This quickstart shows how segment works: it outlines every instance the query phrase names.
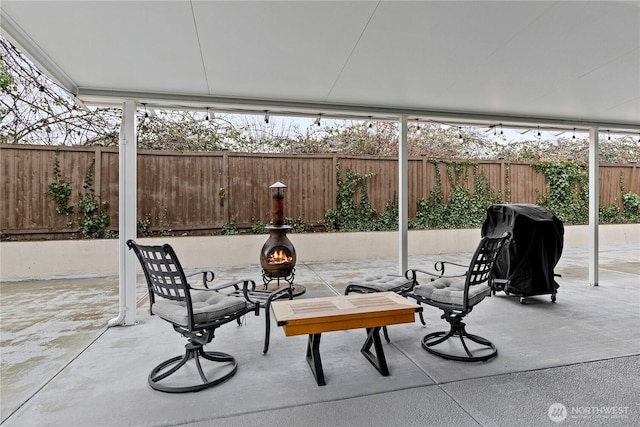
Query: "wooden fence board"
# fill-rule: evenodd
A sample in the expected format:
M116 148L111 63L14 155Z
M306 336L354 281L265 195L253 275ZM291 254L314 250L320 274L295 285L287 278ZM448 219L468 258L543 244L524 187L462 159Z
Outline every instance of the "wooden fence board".
M375 173L367 184L370 206L380 212L397 196L398 176L397 159L368 156L255 154L222 152L200 153L162 152L140 149L137 161L138 219L150 218L153 227L168 227L174 230L214 230L232 221L238 227L250 227L255 220L267 224L271 218L271 199L269 186L278 180L288 185L284 215L312 224L322 220L327 209L335 208L336 164L340 164L343 178L347 169L360 174ZM79 198L91 159L95 159L94 186L98 200L109 202L110 229L116 230L118 225L118 149L97 147L61 147L0 144L0 201L0 229L4 235L38 233L45 236L76 231L77 220L71 229L67 227L68 218L55 212L55 204L47 194L48 186L53 180L53 164L58 155L62 179L72 183L70 204L77 208ZM480 161L477 167L478 174L483 172L492 189L503 191L506 203L536 203L540 196L548 191L543 174L524 162L498 162ZM600 202L602 206L621 205L620 178L622 174L625 191L640 194L640 172L635 164L612 165L603 163L600 167ZM435 164L426 158L410 158L408 166L409 217L414 217L418 198L428 199L436 183ZM445 198L450 194L450 177L456 178L450 162L440 160L438 164ZM463 166L458 181L473 190L474 183L473 166Z

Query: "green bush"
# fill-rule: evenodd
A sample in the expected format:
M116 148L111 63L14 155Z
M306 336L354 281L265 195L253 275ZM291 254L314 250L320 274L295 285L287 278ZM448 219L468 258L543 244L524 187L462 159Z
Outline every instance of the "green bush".
M640 222L640 196L634 193L627 192L622 195L623 203L623 208L622 217L624 222L631 223L636 223Z
M234 223L227 223L222 226L221 230L216 234L220 235L235 235L239 234L239 231Z

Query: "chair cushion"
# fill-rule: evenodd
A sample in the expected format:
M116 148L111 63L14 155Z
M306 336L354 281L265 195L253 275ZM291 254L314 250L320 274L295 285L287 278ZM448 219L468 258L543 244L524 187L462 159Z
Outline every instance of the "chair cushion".
M227 315L246 308L248 303L245 300L238 298L221 294L214 291L197 291L193 290L191 293L194 316L194 323L199 324L214 321ZM152 308L152 312L157 315L170 322L178 324L182 326L187 326L188 322L188 314L185 301L176 301L158 298Z
M417 285L414 289L414 293L425 298L442 303L463 306L465 277L459 278L440 278L428 283ZM468 295L468 308L478 303L488 295L491 291L490 287L484 284L481 284L470 287Z
M408 288L412 284L412 280L408 280L404 276L390 275L389 274L385 275L380 274L369 276L357 281L350 281L349 286L361 286L379 292L384 292L388 291L395 292L403 288Z

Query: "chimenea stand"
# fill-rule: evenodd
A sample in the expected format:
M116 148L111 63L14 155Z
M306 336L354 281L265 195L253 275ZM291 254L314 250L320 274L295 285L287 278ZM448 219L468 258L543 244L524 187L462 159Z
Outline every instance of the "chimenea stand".
M284 193L287 187L279 181L270 186L272 197L272 225L266 227L269 231L270 235L262 248L260 256L260 261L262 269L263 289L268 290L277 290L284 286L288 286L295 296L303 294L306 290L302 285L294 285L296 255L295 248L287 236L287 232L292 228L288 225L284 225ZM281 285L281 280L287 283Z

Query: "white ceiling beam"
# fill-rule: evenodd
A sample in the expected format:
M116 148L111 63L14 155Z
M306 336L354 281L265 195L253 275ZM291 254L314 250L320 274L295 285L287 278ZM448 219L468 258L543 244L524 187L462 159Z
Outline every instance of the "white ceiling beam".
M597 119L564 117L527 116L504 114L407 108L390 106L322 103L251 98L233 98L197 95L120 91L79 88L78 93L85 103L90 104L118 105L124 99L133 99L149 104L153 104L154 108L178 109L182 107L211 108L227 108L254 114L260 114L267 110L274 115L278 109L308 115L315 115L322 113L324 117L331 118L332 114L337 116L349 115L363 119L372 116L377 119L397 120L402 116L437 119L455 122L470 122L501 123L506 126L516 125L549 127L563 129L576 129L585 131L593 127L619 132L629 131L635 133L640 132L640 123L623 121L602 121Z

